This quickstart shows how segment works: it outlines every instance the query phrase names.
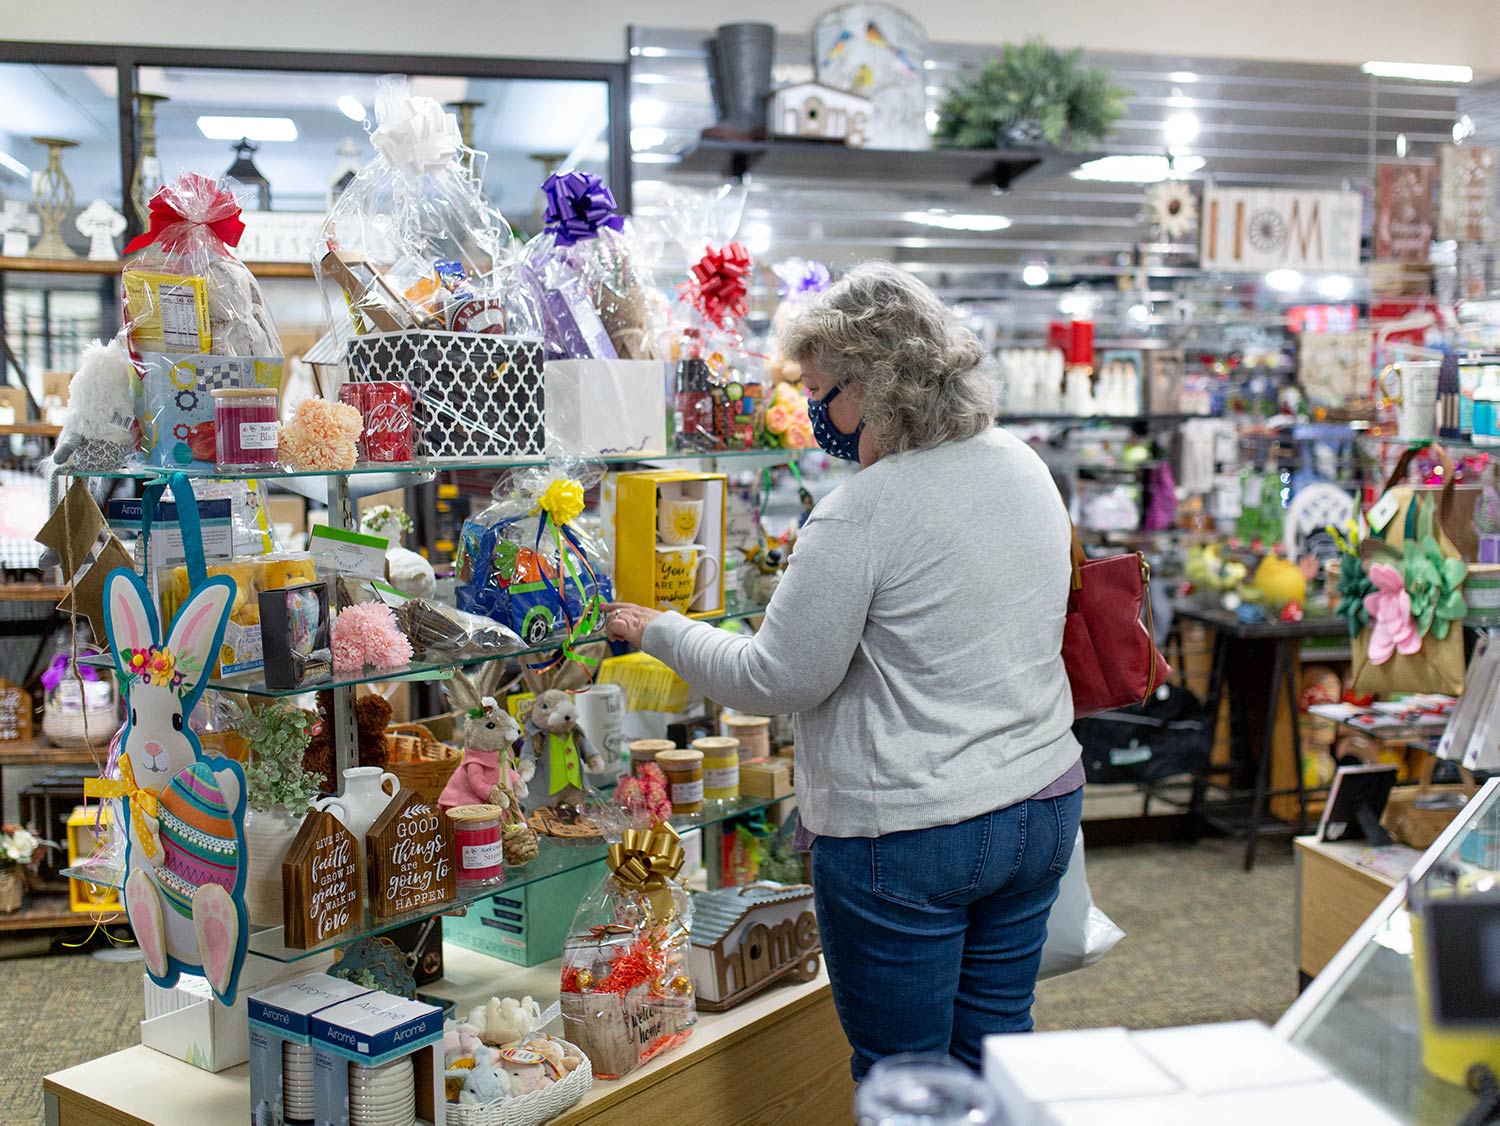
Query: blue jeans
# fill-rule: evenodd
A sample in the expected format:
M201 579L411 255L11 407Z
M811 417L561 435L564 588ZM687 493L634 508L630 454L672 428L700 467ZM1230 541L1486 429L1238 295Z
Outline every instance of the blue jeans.
M853 1050L851 1069L857 1082L879 1058L902 1052L944 1052L977 1069L984 1035L1031 1031L1034 990L1050 911L1071 856L1083 806L1081 789L1060 797L1029 800L956 824L868 838L817 837L813 847L813 875L817 915L837 1013Z

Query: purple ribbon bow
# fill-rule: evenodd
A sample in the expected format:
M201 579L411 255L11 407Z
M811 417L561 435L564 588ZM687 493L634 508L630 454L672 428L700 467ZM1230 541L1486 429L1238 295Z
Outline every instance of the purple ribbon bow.
M40 681L46 692L52 692L58 687L69 670L71 661L68 653L59 653L54 658L50 665L40 676ZM97 682L99 678L97 670L91 666L80 663L78 670L82 681Z
M574 170L548 175L541 188L548 202L544 213L545 229L553 235L558 246L570 247L582 240L598 237L599 231L605 227L618 231L623 230L624 218L616 213L616 202L610 190L598 176Z

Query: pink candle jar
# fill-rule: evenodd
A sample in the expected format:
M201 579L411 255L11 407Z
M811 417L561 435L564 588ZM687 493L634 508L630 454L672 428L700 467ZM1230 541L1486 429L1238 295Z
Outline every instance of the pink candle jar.
M276 464L279 441L279 402L277 390L264 388L222 388L213 390L215 431L216 465L222 469L257 468Z

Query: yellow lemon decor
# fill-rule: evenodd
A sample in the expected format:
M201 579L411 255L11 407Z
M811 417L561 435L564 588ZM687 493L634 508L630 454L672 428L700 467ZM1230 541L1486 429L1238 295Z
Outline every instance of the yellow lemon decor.
M1300 604L1306 597L1306 579L1301 570L1296 564L1275 555L1268 555L1260 563L1256 570L1252 584L1253 588L1260 593L1266 603L1279 607L1295 602Z

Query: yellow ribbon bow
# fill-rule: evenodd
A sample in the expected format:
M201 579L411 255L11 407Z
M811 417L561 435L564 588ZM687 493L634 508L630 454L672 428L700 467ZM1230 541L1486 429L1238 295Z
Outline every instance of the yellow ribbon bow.
M132 765L127 755L122 755L119 761L121 779L89 778L84 780L84 795L107 799L124 797L129 799L132 824L137 841L148 859L156 857L159 846L156 830L147 819L159 817L159 791L136 786Z
M622 841L609 847L607 861L616 882L624 891L643 895L650 904L656 922L666 922L673 914L672 882L682 867L685 857L677 832L665 821L658 821L650 830L630 829L623 833Z

